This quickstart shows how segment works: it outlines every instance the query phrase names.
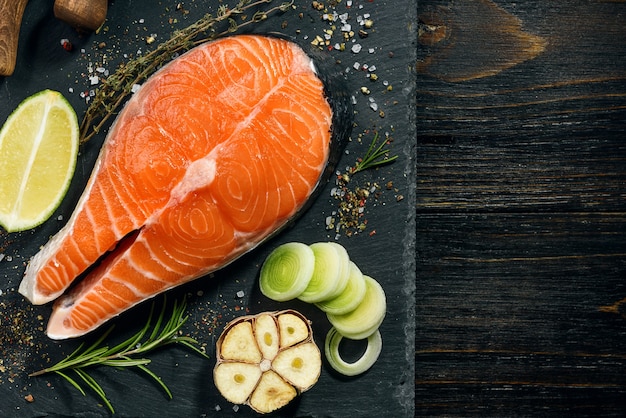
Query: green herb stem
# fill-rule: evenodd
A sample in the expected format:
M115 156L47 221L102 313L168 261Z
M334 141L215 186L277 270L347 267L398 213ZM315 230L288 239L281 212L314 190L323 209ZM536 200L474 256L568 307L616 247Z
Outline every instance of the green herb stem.
M125 368L136 367L144 372L159 384L171 399L171 391L159 377L146 367L152 360L140 356L170 344L179 344L194 351L203 357L209 358L198 346L198 342L191 337L179 335L180 330L189 317L185 315L186 305L185 300L181 303L174 302L170 317L165 321L167 305L164 300L162 308L153 325L154 307L153 303L146 323L143 328L129 338L112 347L104 343L114 327L111 327L93 343L83 350L84 343L64 359L54 365L28 375L32 377L50 373L55 373L61 376L84 395L86 393L79 382L81 381L94 391L102 400L113 414L114 410L103 389L84 369L96 366L107 366L119 368ZM73 371L81 380L77 380L69 375L67 371Z
M389 157L389 149L382 149L390 143L387 139L378 144L379 135L377 131L364 157L360 158L355 165L349 172L353 174L375 167L390 163L396 160L398 156L396 155Z
M245 12L260 5L273 2L271 0L239 0L236 6L231 8L225 5L220 6L216 15L208 14L189 26L173 33L169 40L162 43L154 50L142 56L137 57L122 65L111 75L105 79L93 98L81 123L80 130L80 143L85 143L101 130L110 117L117 111L131 93L134 85L138 84L144 81L159 68L177 55L203 43L236 31L251 24L264 20L271 14L279 11L284 12L292 8L293 1L284 2L277 6L255 12L251 19L245 20ZM216 26L223 22L228 23L228 28L221 32L217 32ZM234 17L239 15L243 21L238 23Z

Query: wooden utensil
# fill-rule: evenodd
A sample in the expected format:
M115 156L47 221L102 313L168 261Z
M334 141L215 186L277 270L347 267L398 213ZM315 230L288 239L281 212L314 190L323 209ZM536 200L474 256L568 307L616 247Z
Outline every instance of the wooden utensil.
M107 14L108 0L56 0L54 4L54 13L57 18L65 22L78 29L92 30L95 31L103 24Z
M18 42L19 34L23 13L28 0L0 0L0 76L9 76L13 73L15 66L17 54Z
M13 74L15 67L18 48L18 42L21 23L24 11L28 0L0 0L0 76L9 76ZM59 19L78 29L87 30L96 30L101 26L106 17L108 6L108 0L56 0L54 4L54 14Z

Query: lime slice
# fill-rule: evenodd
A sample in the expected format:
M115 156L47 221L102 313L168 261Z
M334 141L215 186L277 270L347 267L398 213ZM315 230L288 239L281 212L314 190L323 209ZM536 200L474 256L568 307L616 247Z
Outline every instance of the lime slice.
M25 99L11 114L0 131L0 224L9 232L21 231L35 227L48 219L59 205L66 193L75 169L79 143L79 131L76 113L68 102L59 92L44 90Z

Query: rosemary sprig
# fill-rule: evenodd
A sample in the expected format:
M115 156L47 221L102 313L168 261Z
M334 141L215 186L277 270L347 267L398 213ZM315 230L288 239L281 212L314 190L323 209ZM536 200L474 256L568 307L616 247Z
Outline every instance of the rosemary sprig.
M389 150L387 149L383 149L389 142L385 140L378 144L379 135L377 131L364 157L358 159L356 164L349 172L353 174L375 167L390 163L397 159L397 155L390 157L388 156Z
M278 11L284 12L292 8L293 0L281 4L264 10L256 11L249 21L245 12L262 4L271 3L273 0L239 0L236 6L232 8L225 5L219 6L216 15L208 14L189 26L172 34L170 39L160 44L157 48L146 54L135 58L120 66L114 73L104 80L92 99L80 126L80 142L85 143L100 131L108 120L119 108L131 93L133 86L142 82L164 64L169 61L177 55L205 42L236 31L244 27L266 19L271 14ZM218 33L216 26L223 22L228 25L227 29ZM234 16L239 16L242 22L237 22Z
M146 366L152 361L142 356L156 349L172 344L179 344L192 350L204 357L209 358L197 345L197 341L191 337L179 335L179 331L189 317L185 315L186 303L183 299L182 303L174 302L171 315L167 321L165 320L167 303L164 302L160 312L153 326L154 307L153 303L146 323L142 329L126 340L114 346L110 347L104 342L114 328L111 327L86 349L83 343L73 352L64 359L52 366L30 374L31 377L51 373L55 373L64 378L84 396L87 394L81 385L81 381L98 395L111 412L115 412L103 389L91 375L87 373L86 369L96 366L110 366L118 368L126 368L135 367L147 374L162 388L171 400L173 394L163 381ZM79 379L74 378L67 372L73 372Z

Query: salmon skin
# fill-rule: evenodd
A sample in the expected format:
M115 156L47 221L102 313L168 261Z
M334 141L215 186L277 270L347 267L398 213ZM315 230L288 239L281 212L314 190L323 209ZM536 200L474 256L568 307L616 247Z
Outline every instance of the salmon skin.
M227 37L198 46L158 70L127 103L111 126L85 189L66 225L30 260L18 291L36 305L55 301L46 331L51 339L64 339L83 335L144 300L224 267L277 233L303 212L331 175L350 134L353 113L342 73L334 70L331 58L314 57L286 38L259 35L241 35Z

